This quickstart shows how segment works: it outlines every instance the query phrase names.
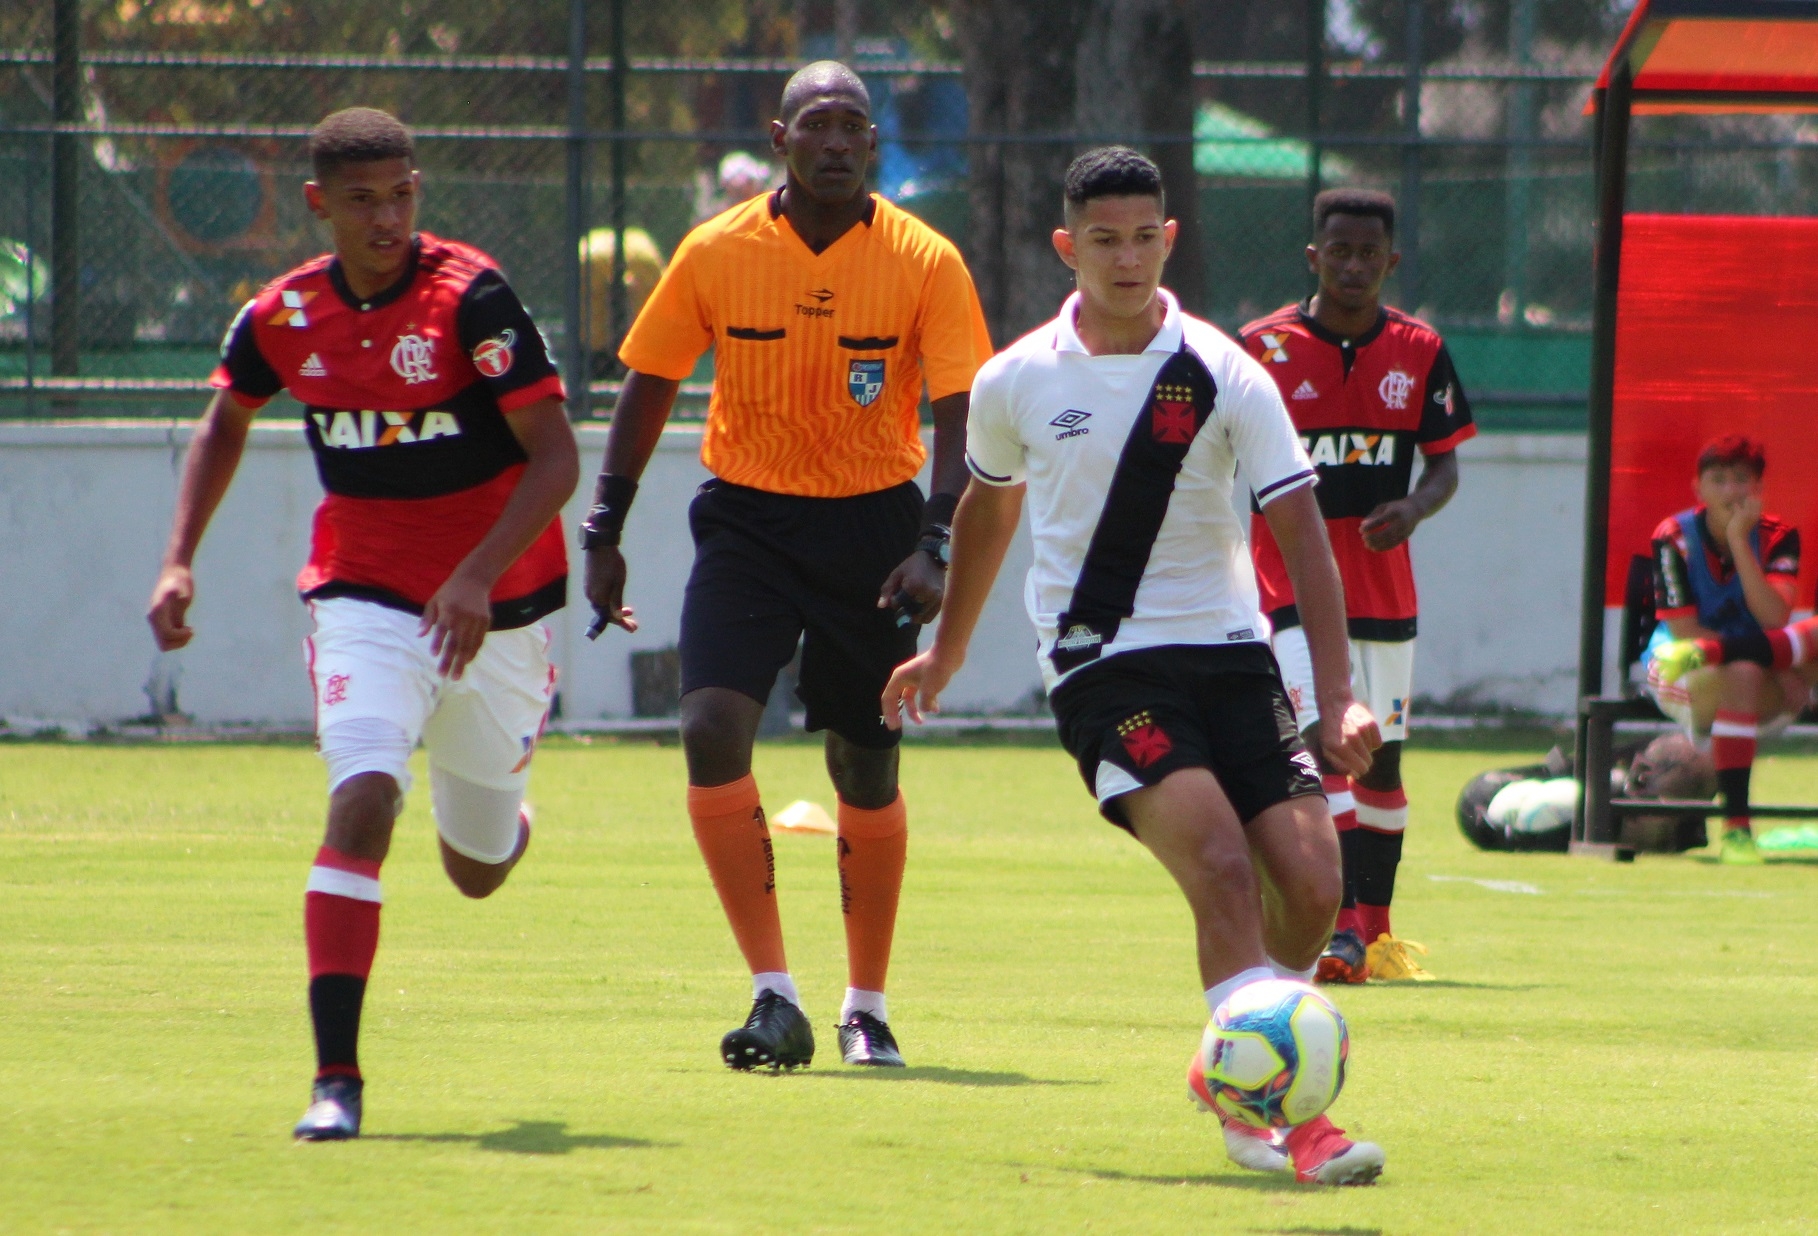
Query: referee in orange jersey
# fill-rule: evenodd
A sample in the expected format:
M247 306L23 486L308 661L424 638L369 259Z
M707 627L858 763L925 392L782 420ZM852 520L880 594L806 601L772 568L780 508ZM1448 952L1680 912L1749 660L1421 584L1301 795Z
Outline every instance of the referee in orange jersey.
M615 410L593 507L581 530L588 598L603 621L635 631L619 542L624 519L682 380L709 346L718 350L702 460L713 474L689 508L696 554L681 614L681 723L693 830L754 984L749 1019L722 1039L721 1056L732 1069L808 1065L815 1043L785 958L770 838L750 764L755 736L773 681L803 641L799 689L811 731L826 730L826 763L838 797L838 856L850 975L838 1031L846 1063L901 1067L883 992L906 853L906 808L898 786L898 733L884 725L877 702L893 668L916 652L916 624L933 620L943 600L950 518L966 482L964 439L971 380L992 351L977 293L953 244L865 188L877 141L866 87L845 65L823 60L799 70L786 85L771 140L788 167L786 187L731 208L689 233L619 351L629 372ZM925 380L935 416L933 495L925 500L913 480L925 459L917 408Z

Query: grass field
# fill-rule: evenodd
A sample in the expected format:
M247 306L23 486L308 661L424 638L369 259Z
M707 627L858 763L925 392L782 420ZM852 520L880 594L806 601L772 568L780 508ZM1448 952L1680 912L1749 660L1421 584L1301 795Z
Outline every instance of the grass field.
M717 1037L744 1015L749 989L681 813L683 768L674 748L554 742L539 756L533 790L541 824L527 861L491 902L464 902L439 873L424 793L414 796L385 874L386 919L366 1017L367 1136L356 1144L292 1146L287 1131L305 1104L311 1061L303 982L300 889L319 835L321 768L305 747L0 747L0 1230L96 1232L1244 1232L1287 1233L1809 1230L1818 1220L1818 984L1809 961L1818 920L1818 867L1732 870L1695 858L1643 858L1634 865L1474 852L1452 824L1452 800L1468 775L1536 752L1411 751L1413 817L1396 914L1399 930L1430 945L1439 983L1340 992L1353 1032L1352 1078L1334 1117L1388 1148L1389 1170L1376 1189L1321 1192L1228 1166L1213 1123L1190 1108L1180 1076L1203 1022L1184 906L1156 863L1095 815L1064 754L1044 747L913 747L904 760L913 834L890 1006L912 1068L897 1074L843 1068L831 1028L844 978L833 847L825 838L778 837L778 875L792 959L822 1046L815 1068L789 1077L729 1075L716 1061ZM757 772L772 810L799 796L829 800L816 748L786 743L761 750ZM1757 771L1763 798L1818 799L1818 758L1781 754Z

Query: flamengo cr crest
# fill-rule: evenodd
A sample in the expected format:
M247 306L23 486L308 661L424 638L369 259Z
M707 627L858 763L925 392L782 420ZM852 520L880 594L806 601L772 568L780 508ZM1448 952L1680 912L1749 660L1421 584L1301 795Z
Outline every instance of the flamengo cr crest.
M391 352L390 363L395 372L405 379L407 384L414 384L436 380L437 376L432 367L432 346L429 341L414 333L400 336Z
M1414 378L1402 369L1391 369L1379 383L1379 394L1387 408L1401 410L1407 409L1409 396L1415 384Z

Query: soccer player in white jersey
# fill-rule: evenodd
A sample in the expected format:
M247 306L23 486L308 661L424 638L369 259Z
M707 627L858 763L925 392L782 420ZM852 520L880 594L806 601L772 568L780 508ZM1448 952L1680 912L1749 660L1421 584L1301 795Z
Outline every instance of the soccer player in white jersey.
M1129 148L1105 147L1079 156L1066 174L1065 222L1053 242L1078 284L1058 316L987 362L974 382L967 439L971 482L954 518L946 604L930 649L899 667L881 700L887 722L922 718L957 671L1028 496L1036 554L1025 591L1059 733L1106 817L1147 846L1181 886L1194 914L1202 986L1209 1010L1245 984L1277 977L1310 978L1342 897L1337 835L1270 650L1232 476L1239 465L1255 490L1296 585L1321 704L1318 741L1334 765L1362 774L1380 740L1375 719L1351 695L1342 587L1311 487L1316 478L1275 387L1260 365L1211 325L1185 315L1159 282L1175 234L1156 165ZM1382 1171L1382 1148L1348 1139L1323 1115L1276 1137L1226 1123L1226 1152L1240 1165L1326 1184L1367 1184ZM1188 1078L1209 1107L1198 1068Z

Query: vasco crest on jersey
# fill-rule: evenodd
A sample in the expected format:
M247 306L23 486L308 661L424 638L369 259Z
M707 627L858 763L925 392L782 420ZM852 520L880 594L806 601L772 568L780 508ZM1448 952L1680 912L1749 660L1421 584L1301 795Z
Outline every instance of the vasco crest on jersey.
M507 327L496 336L484 340L474 348L472 358L475 366L481 374L489 378L503 377L511 369L514 359L515 331Z
M848 376L848 389L851 396L860 407L868 407L880 396L885 384L885 361L881 359L873 360L856 360L849 361Z

